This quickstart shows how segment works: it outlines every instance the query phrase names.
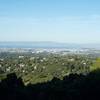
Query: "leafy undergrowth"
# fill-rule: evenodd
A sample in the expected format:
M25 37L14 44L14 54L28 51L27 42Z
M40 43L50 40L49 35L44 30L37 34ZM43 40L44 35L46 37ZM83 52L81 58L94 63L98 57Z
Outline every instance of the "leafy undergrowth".
M42 83L34 84L28 84L26 87L25 85L22 80L22 79L17 77L15 73L14 73L7 75L7 78L1 81L0 84L0 99L3 100L21 100L19 99L28 100L77 100L96 100L96 98L100 99L100 69L93 71L86 75L70 74L70 75L63 78L63 80L57 79L59 78L54 78L50 81Z

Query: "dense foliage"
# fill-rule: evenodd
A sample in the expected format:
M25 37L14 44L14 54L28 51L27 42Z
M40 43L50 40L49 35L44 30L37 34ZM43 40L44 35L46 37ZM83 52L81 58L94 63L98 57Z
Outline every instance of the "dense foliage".
M75 55L77 54L69 54L65 55L59 54L45 53L47 52L41 53L37 53L39 54L27 52L28 53L11 53L7 52L5 53L0 53L0 99L5 100L54 100L76 100L74 99L81 100L94 100L98 97L100 99L99 95L100 91L100 58L96 56L89 55L83 54Z
M34 84L37 83L46 82L51 80L55 77L60 79L62 80L64 76L66 76L70 74L76 74L74 73L80 74L84 74L84 75L88 74L91 70L95 70L94 69L93 65L94 67L98 61L99 63L98 59L96 62L96 57L83 54L78 55L74 54L69 54L65 55L59 54L54 54L45 52L41 53L33 53L29 52L25 53L11 53L8 52L4 53L0 53L0 79L2 79L6 78L6 75L12 73L16 73L18 77L22 77L23 80L25 84L34 83Z
M2 80L0 83L0 99L3 100L96 100L96 97L99 100L100 98L100 70L95 70L86 75L71 74L63 78L63 80L57 79L59 78L54 78L50 81L44 83L40 83L32 85L33 84L28 84L26 87L19 76L19 79L14 73L7 75L7 78Z

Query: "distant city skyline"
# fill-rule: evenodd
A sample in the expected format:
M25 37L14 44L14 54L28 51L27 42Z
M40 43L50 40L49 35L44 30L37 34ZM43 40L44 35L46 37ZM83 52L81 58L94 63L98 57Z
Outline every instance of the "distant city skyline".
M100 43L100 0L0 0L0 41L51 41L55 42L74 43Z

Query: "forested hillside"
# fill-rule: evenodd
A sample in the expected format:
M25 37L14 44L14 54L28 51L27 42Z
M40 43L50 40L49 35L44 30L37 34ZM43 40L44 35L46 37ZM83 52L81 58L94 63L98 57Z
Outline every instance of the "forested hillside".
M0 79L6 78L6 75L12 73L17 73L15 74L19 77L22 77L24 83L27 84L31 83L34 84L38 83L45 82L52 80L54 77L58 78L62 80L63 78L64 77L69 75L70 74L81 74L86 75L93 70L97 69L98 66L99 68L100 59L97 57L91 55L79 54L80 55L74 54L63 55L61 54L54 54L43 52L45 53L40 53L36 54L36 53L33 54L29 52L27 53L11 53L8 52L4 53L0 53Z
M98 97L100 99L99 95L100 91L100 58L92 55L78 54L80 55L72 54L65 55L59 54L52 54L44 52L44 53L33 54L29 53L0 53L0 98L2 98L2 100L29 100L76 100L74 99L81 100L94 100Z

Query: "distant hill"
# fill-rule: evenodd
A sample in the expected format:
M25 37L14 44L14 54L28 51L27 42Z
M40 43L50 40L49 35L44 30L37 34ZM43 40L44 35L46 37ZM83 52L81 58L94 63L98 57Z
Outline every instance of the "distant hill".
M69 43L65 43L51 42L46 41L42 42L41 41L39 42L0 42L0 48L70 48L68 49L76 48L74 49L83 48L91 48L100 49L100 44L79 44Z

